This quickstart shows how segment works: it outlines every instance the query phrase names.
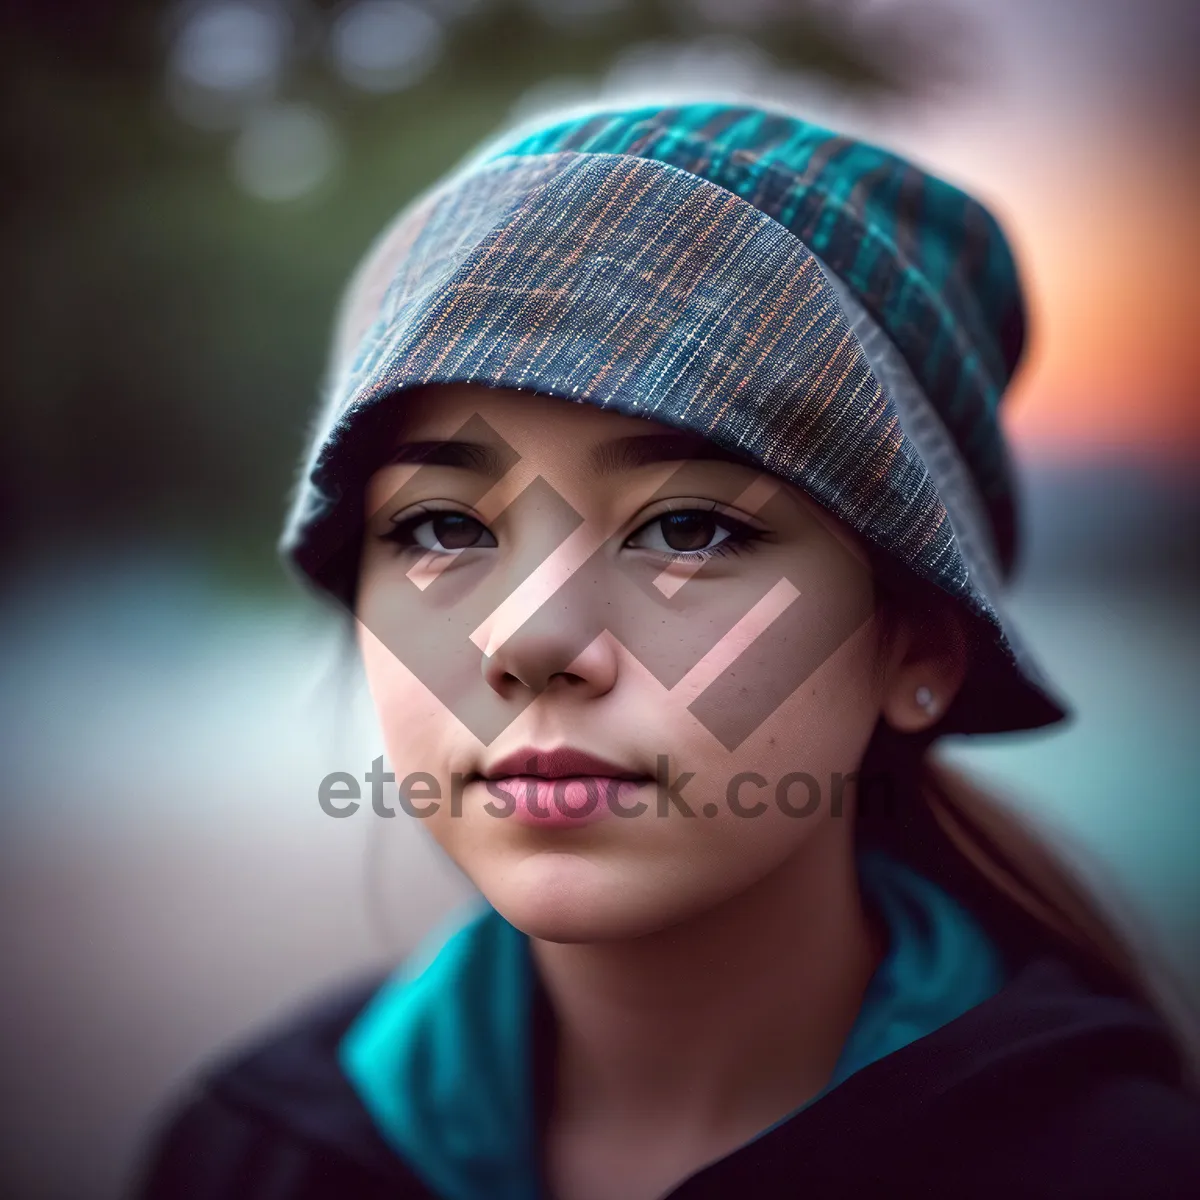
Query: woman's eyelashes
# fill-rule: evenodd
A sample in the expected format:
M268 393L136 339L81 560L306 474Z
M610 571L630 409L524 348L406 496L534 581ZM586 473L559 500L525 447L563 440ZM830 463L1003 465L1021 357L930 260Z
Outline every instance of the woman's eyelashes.
M626 547L648 549L661 554L673 561L701 561L715 555L738 553L755 547L767 535L748 524L730 516L699 508L681 508L657 515L645 524L626 541Z
M704 508L680 508L656 515L625 540L624 548L649 550L671 561L696 562L717 555L740 553L753 548L767 537L766 533L736 518ZM393 520L391 528L379 536L404 550L456 555L466 549L495 548L498 544L493 534L476 518L457 510L423 508L417 512Z
M488 548L497 546L495 538L478 519L456 510L423 509L408 516L393 520L391 528L380 537L394 543L402 549L419 549L426 552L456 554L465 549L480 547Z

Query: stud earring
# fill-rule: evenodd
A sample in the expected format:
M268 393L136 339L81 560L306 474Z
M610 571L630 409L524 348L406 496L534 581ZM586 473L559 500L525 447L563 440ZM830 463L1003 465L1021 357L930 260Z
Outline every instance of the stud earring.
M920 685L915 692L915 700L917 704L927 715L931 716L935 714L937 710L937 703L931 689L924 685Z

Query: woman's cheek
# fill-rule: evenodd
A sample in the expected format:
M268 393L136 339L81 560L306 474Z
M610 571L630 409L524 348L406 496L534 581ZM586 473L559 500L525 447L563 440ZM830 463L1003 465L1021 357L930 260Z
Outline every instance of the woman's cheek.
M445 733L446 716L444 706L370 629L360 624L359 639L365 675L389 760L398 773L427 772L435 776L444 789L450 782L446 764L438 760Z

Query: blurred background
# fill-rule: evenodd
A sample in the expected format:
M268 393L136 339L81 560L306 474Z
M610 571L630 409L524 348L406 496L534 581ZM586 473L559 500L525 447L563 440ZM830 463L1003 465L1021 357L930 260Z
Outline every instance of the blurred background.
M1024 550L1012 605L1041 661L1079 711L1072 725L1044 733L946 742L947 756L975 768L1083 850L1106 893L1200 995L1200 769L1198 765L1200 537L1200 332L1196 327L1199 6L1160 0L385 0L9 1L0 24L3 291L0 474L6 583L0 602L0 706L5 785L0 821L0 1196L108 1199L122 1194L154 1108L203 1056L336 976L402 955L467 888L407 821L329 820L316 806L317 782L333 769L362 775L383 746L329 614L286 582L273 548L317 389L336 298L348 271L395 210L505 122L579 99L625 94L761 98L888 145L981 195L1009 229L1029 288L1033 330L1027 361L1005 404L1024 491Z

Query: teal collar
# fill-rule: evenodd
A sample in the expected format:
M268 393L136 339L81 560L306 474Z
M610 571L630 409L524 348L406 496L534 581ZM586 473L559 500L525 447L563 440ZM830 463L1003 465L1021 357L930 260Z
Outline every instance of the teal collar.
M361 1012L340 1045L341 1066L387 1141L438 1196L448 1200L541 1200L534 1101L531 1005L536 984L528 939L484 902L475 902L434 932ZM973 917L940 887L890 855L872 849L859 854L860 879L886 921L890 938L887 952L872 977L830 1082L821 1093L771 1127L784 1123L866 1065L935 1030L997 992L1006 979L1001 954Z

